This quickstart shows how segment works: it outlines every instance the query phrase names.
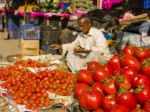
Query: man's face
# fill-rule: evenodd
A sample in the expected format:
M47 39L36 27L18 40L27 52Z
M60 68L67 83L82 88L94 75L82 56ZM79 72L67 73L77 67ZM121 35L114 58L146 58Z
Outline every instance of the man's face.
M79 21L79 25L83 33L88 34L89 30L90 30L91 24L88 19L84 18L80 20Z

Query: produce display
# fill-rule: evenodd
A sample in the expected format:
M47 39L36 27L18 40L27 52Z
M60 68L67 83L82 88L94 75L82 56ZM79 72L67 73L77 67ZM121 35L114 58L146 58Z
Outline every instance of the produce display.
M40 71L36 73L34 73L28 70L27 67L35 67L48 66L47 64L39 63L35 61L31 60L28 60L24 61L20 61L10 66L2 67L0 67L0 80L4 82L1 85L1 87L7 89L8 94L11 96L13 101L18 104L25 105L25 106L27 109L36 110L40 108L50 106L52 103L53 105L53 100L48 97L48 93L46 92L54 93L57 95L66 96L70 96L73 94L73 90L75 81L75 78L73 74L64 70L57 70L59 69L53 70L48 70Z
M47 62L42 63L35 60L30 59L18 61L17 62L13 64L18 67L18 66L27 67L31 67L35 68L40 67L46 67L51 66L54 64L46 63Z
M75 95L78 101L80 106L84 109L91 112L150 112L150 49L139 47L130 46L126 46L123 50L123 55L121 55L117 54L112 57L107 64L102 65L98 62L93 60L94 61L89 62L86 69L81 69L78 73L77 78L77 82L74 89Z
M27 4L29 5L24 5L19 7L18 10L18 11L25 12L23 11L30 12L31 12L33 8L38 8L38 6L37 5L33 5Z
M42 12L49 12L53 13L62 12L70 12L71 11L71 7L65 8L67 9L62 9L60 6L59 2L54 2L54 0L47 0L44 2L38 3L39 8L38 6L38 8L34 8L32 9L33 11Z
M93 3L93 0L76 0L76 9L79 10L87 10L87 11L91 10L96 9L96 7Z

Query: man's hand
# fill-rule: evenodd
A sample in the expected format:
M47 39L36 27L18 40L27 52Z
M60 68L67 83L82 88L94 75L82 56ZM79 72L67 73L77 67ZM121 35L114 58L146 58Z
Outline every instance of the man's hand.
M62 45L56 44L54 44L50 46L49 49L62 49Z
M90 50L86 50L83 48L78 47L74 49L74 52L79 53L90 53L92 51Z
M18 15L19 11L18 13L18 10L15 10L14 15Z

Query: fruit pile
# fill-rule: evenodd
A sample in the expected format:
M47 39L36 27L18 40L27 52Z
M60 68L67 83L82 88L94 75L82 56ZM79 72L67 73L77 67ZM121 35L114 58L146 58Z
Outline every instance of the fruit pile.
M88 69L81 69L78 73L76 86L75 84L75 95L78 100L79 104L83 109L88 110L92 112L150 112L150 49L143 48L139 48L132 46L126 46L123 50L123 55L115 55L111 58L107 64L101 65L96 61L92 61L88 63L87 68Z
M31 12L33 8L37 8L38 6L37 5L33 5L27 4L29 5L24 5L19 7L18 10L19 11L24 12L26 9L26 12Z
M43 63L39 62L34 60L29 59L25 60L17 61L14 65L14 66L19 67L19 66L24 67L30 67L34 68L43 67L47 67L52 65L54 64L46 63L47 62Z
M84 10L88 11L91 10L96 9L96 7L93 3L93 0L77 0L75 4L76 4L76 9L79 10L86 11Z
M28 66L20 68L21 67L17 66L16 65L15 63L13 66L1 67L0 68L0 80L5 82L1 84L1 87L6 88L9 95L11 95L13 99L17 104L21 104L25 105L25 107L29 109L36 110L42 107L45 107L51 105L53 102L53 100L49 99L48 96L47 91L54 93L58 95L64 96L68 96L72 95L75 79L74 75L72 73L62 70L54 70L50 71L48 70L37 72L36 74L31 72L26 69ZM24 63L20 63L19 61L20 65L24 65ZM36 63L31 63L27 65L31 65ZM18 63L17 64L18 66L19 65ZM37 66L40 67L40 65Z

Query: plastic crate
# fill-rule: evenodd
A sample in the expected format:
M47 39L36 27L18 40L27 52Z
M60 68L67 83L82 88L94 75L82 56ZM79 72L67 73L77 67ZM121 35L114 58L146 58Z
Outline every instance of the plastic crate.
M15 25L15 23L10 17L8 20L7 27L9 31L13 31L20 28L19 27L16 23Z
M40 26L35 25L31 24L24 24L26 25L22 25L20 26L21 32L21 38L29 40L39 40L40 38L40 32L41 34Z
M15 29L17 30L8 30L8 35L9 39L19 39L21 37L21 33L19 29Z
M150 9L150 0L144 0L144 8L146 9Z

